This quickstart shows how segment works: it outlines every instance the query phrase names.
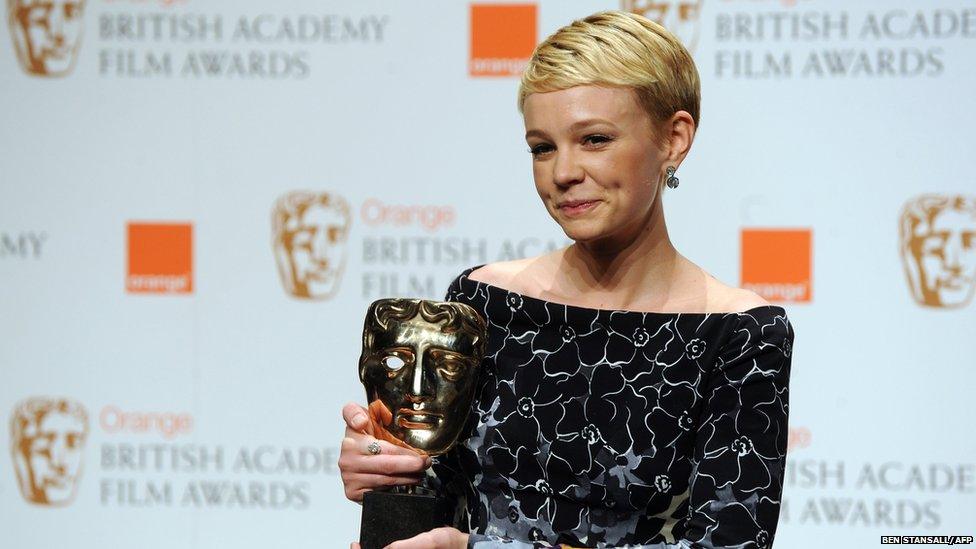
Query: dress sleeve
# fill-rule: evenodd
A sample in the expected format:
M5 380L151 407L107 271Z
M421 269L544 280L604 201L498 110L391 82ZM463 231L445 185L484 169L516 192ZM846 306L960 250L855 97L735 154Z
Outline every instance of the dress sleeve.
M555 547L559 547L540 542L529 542L517 541L503 537L471 533L473 534L469 534L468 549L542 549Z
M732 334L722 350L702 392L704 404L698 425L690 484L689 519L684 539L694 547L754 547L761 549L771 547L780 510L788 434L788 393L793 337L793 330L781 308L768 307L740 313Z
M788 389L794 331L781 308L768 307L740 313L726 344L721 349L715 365L701 390L704 402L698 425L691 474L687 528L683 537L672 543L626 546L634 549L688 549L729 547L767 549L772 546L781 502L788 433ZM515 541L497 537L471 534L469 545L470 549L532 549L549 545ZM614 546L601 544L601 549Z
M460 285L462 276L471 271L473 269L468 269L454 278L448 287L445 293L444 301L458 301L461 293Z

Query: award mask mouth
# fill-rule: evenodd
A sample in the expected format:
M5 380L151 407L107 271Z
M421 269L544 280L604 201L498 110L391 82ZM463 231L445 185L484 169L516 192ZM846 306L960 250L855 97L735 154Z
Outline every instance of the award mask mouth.
M443 418L443 414L426 410L415 410L407 408L400 408L397 412L397 425L403 429L420 430L431 430L436 429Z

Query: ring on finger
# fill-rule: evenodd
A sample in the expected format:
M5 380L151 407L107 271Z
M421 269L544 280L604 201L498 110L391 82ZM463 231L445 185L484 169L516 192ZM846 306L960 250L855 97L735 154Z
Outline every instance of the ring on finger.
M383 451L378 441L374 440L367 445L367 450L370 454L374 455L378 455Z

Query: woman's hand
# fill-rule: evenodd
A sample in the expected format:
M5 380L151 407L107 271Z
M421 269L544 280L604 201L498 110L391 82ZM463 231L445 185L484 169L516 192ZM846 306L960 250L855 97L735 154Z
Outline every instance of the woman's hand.
M385 549L466 549L468 542L468 534L463 533L456 529L451 527L441 527L418 535L410 539L397 541L387 546Z
M408 449L374 438L372 424L368 418L366 409L356 403L347 403L342 411L346 426L338 463L346 497L353 501L362 502L363 492L380 487L399 485L418 484L424 471L430 464L430 458ZM370 452L368 448L371 443L379 444L380 452L375 454Z

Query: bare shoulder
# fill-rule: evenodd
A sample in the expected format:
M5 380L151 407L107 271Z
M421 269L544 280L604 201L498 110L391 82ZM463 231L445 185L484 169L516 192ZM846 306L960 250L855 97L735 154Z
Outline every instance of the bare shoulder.
M551 253L540 256L486 264L473 271L468 275L469 279L521 293L533 294L535 289L532 281L545 278L546 273L554 269L555 264Z
M764 298L752 291L728 285L708 275L707 290L708 310L727 312L743 312L751 309L771 305Z
M507 283L513 279L526 267L527 259L520 259L518 260L504 261L486 264L476 269L469 274L468 278L477 281L497 286L505 287Z

